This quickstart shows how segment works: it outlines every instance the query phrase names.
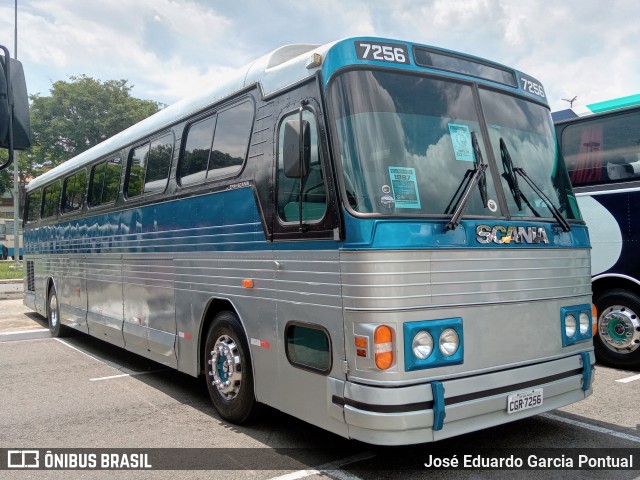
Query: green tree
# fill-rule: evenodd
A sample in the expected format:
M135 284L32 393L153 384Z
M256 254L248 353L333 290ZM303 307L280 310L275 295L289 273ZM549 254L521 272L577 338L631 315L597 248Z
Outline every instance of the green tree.
M11 174L6 170L2 170L4 171L0 171L0 198L6 191L10 191L13 187L13 179ZM4 160L0 159L0 163Z
M49 96L32 95L30 109L32 145L28 152L20 157L19 169L21 178L33 177L50 169L77 155L156 112L162 107L161 103L131 97L130 93L132 86L127 85L127 80L109 80L103 82L84 75L70 77L70 81L58 81L53 84Z

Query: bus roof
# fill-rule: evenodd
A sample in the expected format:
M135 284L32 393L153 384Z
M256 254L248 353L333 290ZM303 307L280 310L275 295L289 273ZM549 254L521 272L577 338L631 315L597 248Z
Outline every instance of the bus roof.
M327 83L334 72L347 65L359 64L390 66L389 62L361 59L355 53L354 42L369 42L383 44L391 43L405 47L407 54L416 48L424 48L437 54L479 65L484 68L500 70L514 76L514 83L510 86L497 83L491 79L474 76L477 81L507 88L546 104L546 98L527 89L523 77L536 85L540 85L535 79L503 65L476 57L444 49L400 41L369 37L356 37L333 42L324 45L304 44L283 46L261 57L237 70L204 92L182 100L162 110L43 174L29 183L27 191L37 188L108 155L118 151L184 120L253 85L258 85L264 95L268 96L313 76L322 68L323 79ZM409 70L432 71L447 71L448 75L461 78L469 78L469 73L452 71L445 68L418 66L409 55L406 64L392 63L393 67Z
M573 107L568 109L552 112L552 116L554 123L557 123L581 117L589 116L594 114L607 112L640 105L640 94L627 96L586 105Z

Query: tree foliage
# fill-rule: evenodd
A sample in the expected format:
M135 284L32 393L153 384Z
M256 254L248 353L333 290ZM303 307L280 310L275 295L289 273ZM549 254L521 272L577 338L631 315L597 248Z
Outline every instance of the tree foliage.
M27 153L21 155L19 165L22 178L36 176L54 167L75 156L156 112L161 108L161 104L153 101L139 99L131 97L130 93L132 86L127 85L127 80L109 80L103 82L84 75L71 77L69 81L58 81L53 84L49 96L31 95L30 111L32 146Z
M7 191L11 191L13 184L13 178L11 174L6 170L2 170L4 171L0 171L0 197ZM0 159L1 163L7 160Z

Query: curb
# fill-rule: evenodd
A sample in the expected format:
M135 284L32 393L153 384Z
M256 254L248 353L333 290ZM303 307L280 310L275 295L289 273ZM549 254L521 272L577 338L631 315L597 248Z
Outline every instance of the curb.
M13 298L16 294L21 295L24 293L24 279L20 278L21 279L0 279L0 299L9 298Z
M24 340L40 339L47 338L51 338L51 332L47 329L36 329L32 330L28 330L11 332L0 333L0 343L4 342Z

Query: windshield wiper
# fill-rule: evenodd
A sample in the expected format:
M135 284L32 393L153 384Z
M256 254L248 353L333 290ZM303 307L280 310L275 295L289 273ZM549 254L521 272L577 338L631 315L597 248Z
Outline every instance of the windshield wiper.
M568 232L571 230L571 226L551 201L544 193L534 182L528 175L523 168L519 167L514 167L514 172L519 173L529 185L538 195L543 201L561 226L564 232Z
M517 177L513 171L513 163L506 145L502 137L499 139L500 152L504 171L503 176L507 182L511 193L520 212L522 209L521 198L523 195L519 188Z
M485 171L488 166L483 160L482 154L479 146L475 132L471 132L472 144L475 158L474 161L475 169L472 177L464 190L462 197L457 206L450 220L446 226L446 230L454 230L460 224L460 219L469 200L473 189L477 184L479 188L483 206L487 208L487 188Z
M513 169L514 167L509 151L502 137L501 136L499 143L501 156L504 172L502 176L506 181L509 187L509 189L519 211L522 211L522 204L521 200L523 200L536 217L542 216L539 214L520 189L519 186L517 177Z
M545 204L566 233L572 229L569 224L552 202L546 195L528 175L523 168L514 166L506 144L502 138L500 138L500 146L503 163L505 167L505 177L519 209L522 210L519 198L522 198L536 216L540 216L533 208L519 188L515 174L520 175Z

